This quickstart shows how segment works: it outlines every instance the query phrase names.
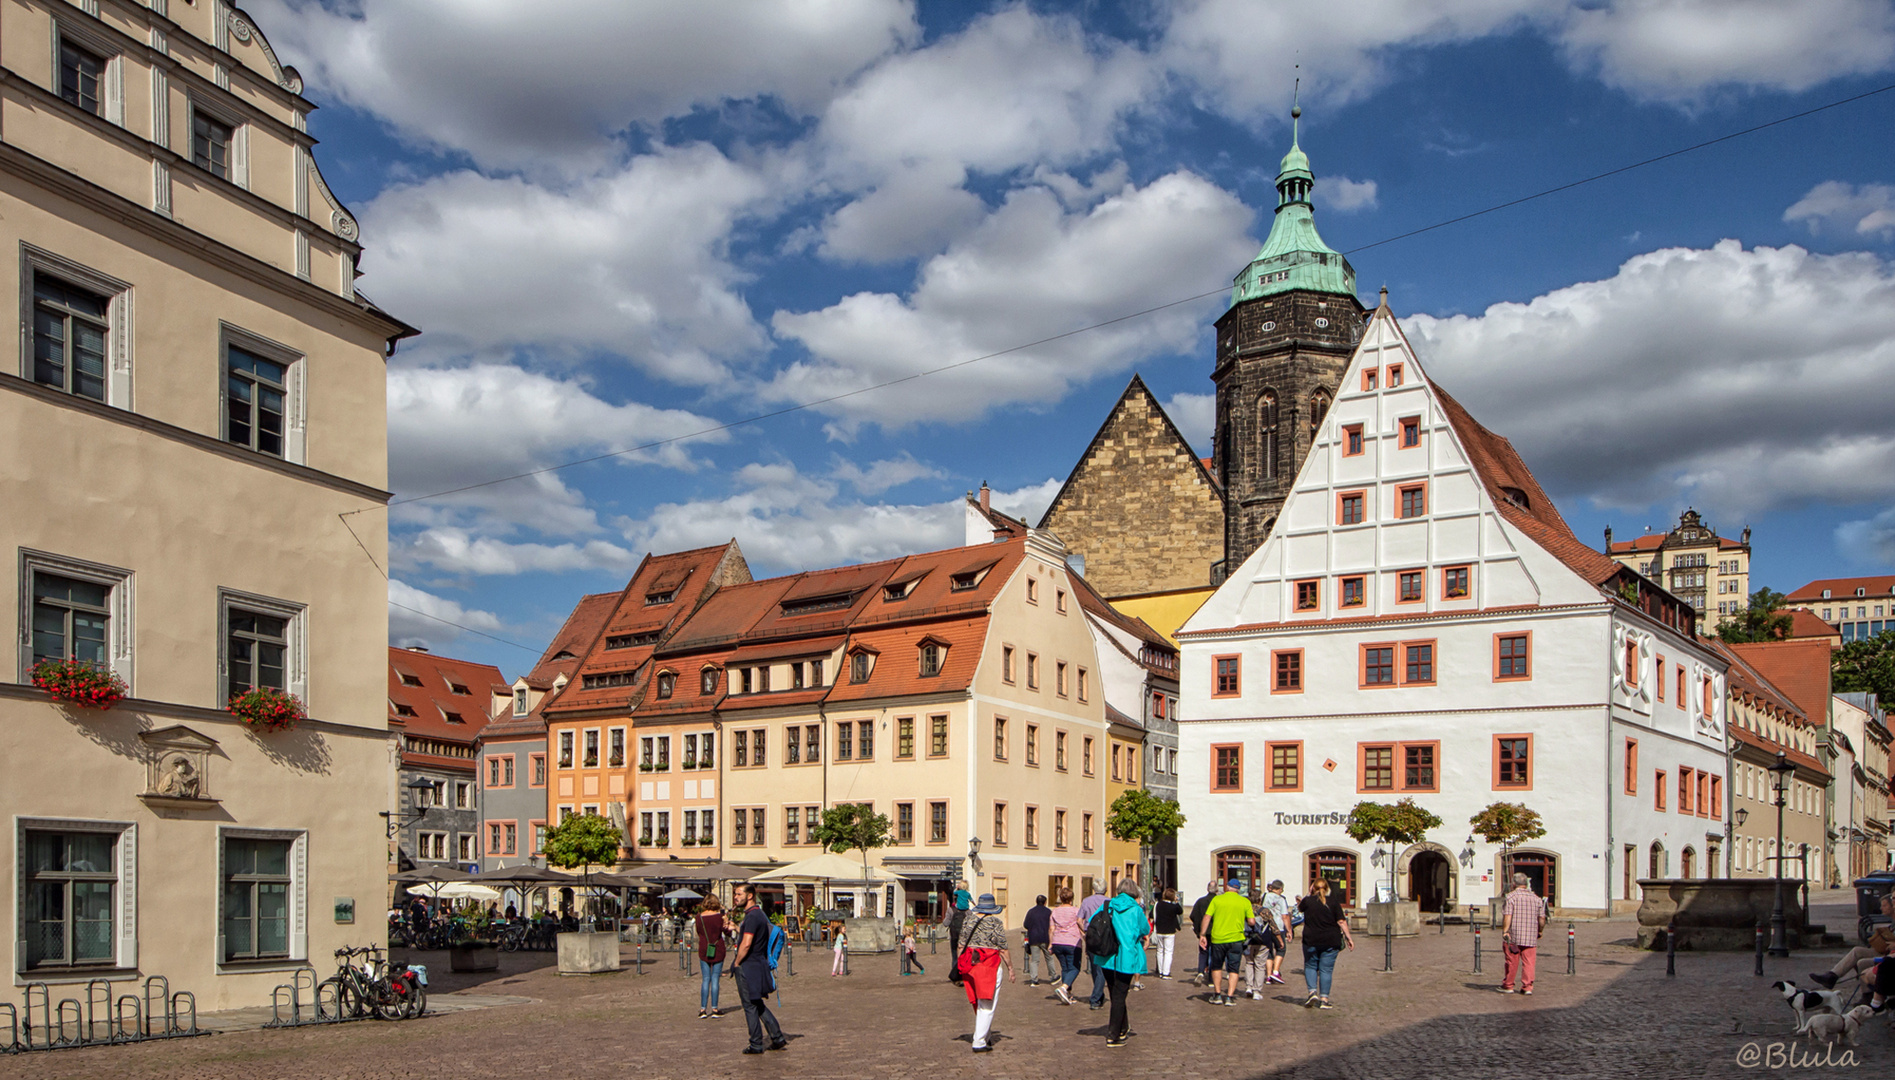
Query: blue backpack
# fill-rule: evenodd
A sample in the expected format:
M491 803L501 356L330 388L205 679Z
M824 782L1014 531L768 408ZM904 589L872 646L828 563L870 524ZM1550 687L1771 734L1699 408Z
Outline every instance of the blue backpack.
M786 944L787 936L784 930L775 923L770 923L766 944L766 956L769 968L772 972L777 969L780 956Z

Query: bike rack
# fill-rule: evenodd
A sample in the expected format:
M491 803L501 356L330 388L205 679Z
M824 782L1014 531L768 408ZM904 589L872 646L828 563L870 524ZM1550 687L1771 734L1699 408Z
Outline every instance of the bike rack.
M19 1015L15 1006L10 1003L0 1003L0 1010L4 1010L4 1014L9 1026L9 1033L5 1042L0 1044L0 1053L18 1053L23 1051L19 1038Z
M91 1046L128 1044L152 1039L208 1035L214 1032L198 1028L195 996L188 991L170 992L168 982L161 974L146 978L141 992L113 996L110 979L93 979L86 983L83 997L52 998L50 987L46 982L34 982L23 987L23 1006L0 1001L0 1023L5 1023L4 1041L0 1041L0 1055Z
M91 1041L96 1040L97 1024L102 1013L109 1028L112 1006L111 986L109 980L95 980L88 981L86 988L84 1040Z
M33 1009L36 996L39 1002L41 1022L41 1030L47 1032L48 1045L40 1049L51 1048L50 1031L52 1025L50 990L47 984L41 982L29 983L25 989L23 1039L19 1044L23 1050L36 1049L33 1045Z
M167 1005L170 994L168 979L162 975L152 975L145 980L142 990L143 1007L145 1018L145 1038L165 1037L174 1033L174 1019ZM161 1014L164 1018L166 1027L162 1033L154 1033L151 1028ZM154 986L158 988L155 1009L153 993Z
M143 1038L143 1016L142 1003L139 997L133 994L124 994L117 999L114 1010L114 1023L111 1041L115 1043L138 1041ZM130 1027L126 1023L126 1007L130 1007Z
M60 1047L81 1045L85 1042L84 1015L80 1002L75 998L63 998L58 1003L56 1011L58 1031L58 1038L52 1045ZM68 1035L68 1006L72 1007L70 1011L73 1026L78 1029L76 1035Z

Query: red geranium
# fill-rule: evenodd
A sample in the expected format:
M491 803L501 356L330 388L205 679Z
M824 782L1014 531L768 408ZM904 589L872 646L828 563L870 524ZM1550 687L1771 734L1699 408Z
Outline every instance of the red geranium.
M35 664L30 674L33 684L54 699L87 708L108 709L128 695L129 687L116 673L83 661L47 658Z
M271 687L257 687L230 699L228 710L253 730L272 732L294 729L307 715L302 702L295 696Z

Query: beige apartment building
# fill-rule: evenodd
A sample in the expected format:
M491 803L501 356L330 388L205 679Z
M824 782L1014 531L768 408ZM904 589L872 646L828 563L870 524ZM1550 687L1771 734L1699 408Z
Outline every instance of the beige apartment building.
M0 288L20 297L20 355L0 368L0 551L0 627L19 648L0 689L0 793L10 822L0 835L12 926L0 948L15 985L113 980L113 996L158 973L206 1010L268 1003L272 988L340 946L382 941L387 778L385 528L380 512L355 516L353 536L337 515L386 502L385 356L410 329L353 292L357 229L314 168L299 76L280 65L259 30L221 0L17 0L0 9L0 156ZM32 685L32 668L50 658L110 669L130 694L107 711L57 703ZM279 687L304 701L310 718L290 732L254 733L223 708L231 696L255 686Z
M1700 631L1708 633L1746 608L1749 594L1750 529L1743 529L1740 541L1722 537L1693 509L1686 509L1675 528L1665 533L1648 532L1632 540L1614 542L1611 528L1605 530L1606 552L1610 557L1660 585L1698 611Z

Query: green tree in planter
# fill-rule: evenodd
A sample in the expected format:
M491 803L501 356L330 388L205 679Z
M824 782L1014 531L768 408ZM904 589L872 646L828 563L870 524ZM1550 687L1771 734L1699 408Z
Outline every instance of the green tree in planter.
M886 815L875 813L868 805L844 803L822 811L820 823L809 831L809 838L834 853L846 853L852 850L861 850L864 880L869 879L867 856L869 850L888 846L892 841L890 820Z
M565 869L582 868L582 877L589 880L590 865L616 865L623 839L618 829L606 819L594 814L582 814L570 817L547 831L543 850L549 865Z
M1511 851L1515 846L1545 836L1546 830L1539 815L1523 804L1502 802L1495 802L1469 818L1473 831L1488 843L1502 845L1502 862L1499 892L1504 893L1509 886L1511 875Z
M1160 839L1175 836L1187 821L1177 800L1158 798L1141 789L1134 788L1121 793L1110 807L1105 829L1110 837L1123 841L1134 841L1141 845L1141 861L1145 861L1147 850Z
M1396 845L1414 844L1423 840L1428 830L1439 827L1443 820L1414 802L1412 798L1404 798L1395 804L1383 804L1370 801L1359 802L1351 811L1346 828L1347 835L1359 843L1378 842L1390 845L1390 872L1392 889Z

